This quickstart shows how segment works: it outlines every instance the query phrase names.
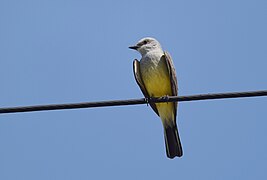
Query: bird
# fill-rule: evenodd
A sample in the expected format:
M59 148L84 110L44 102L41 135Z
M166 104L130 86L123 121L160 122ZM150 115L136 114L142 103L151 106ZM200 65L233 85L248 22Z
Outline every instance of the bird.
M172 59L170 55L167 51L163 51L161 46L159 42L154 38L150 37L145 37L138 41L134 46L130 46L129 48L138 51L142 56L139 62L136 58L133 62L134 77L142 92L146 98L160 97L177 96L178 94L178 85L175 68ZM182 147L178 131L176 120L178 102L169 102L159 103L149 102L150 106L154 111L160 118L162 122L164 131L164 137L167 157L171 159L175 157L181 157L183 153Z

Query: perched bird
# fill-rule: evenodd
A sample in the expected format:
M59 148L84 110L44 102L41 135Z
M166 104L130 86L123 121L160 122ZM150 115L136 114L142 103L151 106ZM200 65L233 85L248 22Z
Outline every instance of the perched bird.
M134 74L136 81L145 97L148 98L153 97L157 97L178 96L178 88L176 74L172 59L168 52L162 50L160 43L154 38L147 37L142 39L135 45L128 48L136 50L142 55L140 62L136 59L134 60L133 65ZM167 156L172 159L176 156L181 157L183 153L176 122L177 108L177 102L158 103L154 103L150 102L150 106L161 119L164 129L164 134L166 150Z

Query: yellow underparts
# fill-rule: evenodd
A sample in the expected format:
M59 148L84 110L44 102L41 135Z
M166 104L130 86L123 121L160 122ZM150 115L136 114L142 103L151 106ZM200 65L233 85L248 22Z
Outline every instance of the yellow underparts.
M165 95L171 96L172 94L171 84L169 75L167 70L166 67L161 64L162 65L152 69L153 68L147 69L146 69L145 73L143 70L142 75L142 77L147 91L150 97L158 97L167 96ZM173 103L156 103L157 108L163 124L168 125L169 123L173 123L174 119L174 108Z

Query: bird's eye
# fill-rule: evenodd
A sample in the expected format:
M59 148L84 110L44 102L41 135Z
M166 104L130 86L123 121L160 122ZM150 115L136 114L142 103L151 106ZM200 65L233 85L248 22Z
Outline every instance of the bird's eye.
M146 44L149 42L146 40L145 39L143 43Z

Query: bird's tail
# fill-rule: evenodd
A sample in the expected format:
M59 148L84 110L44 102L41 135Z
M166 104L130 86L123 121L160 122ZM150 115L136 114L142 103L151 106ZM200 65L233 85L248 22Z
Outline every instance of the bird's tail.
M173 125L164 125L164 134L166 150L167 156L172 159L173 158L176 156L181 157L183 154L182 148L180 140L176 123Z

